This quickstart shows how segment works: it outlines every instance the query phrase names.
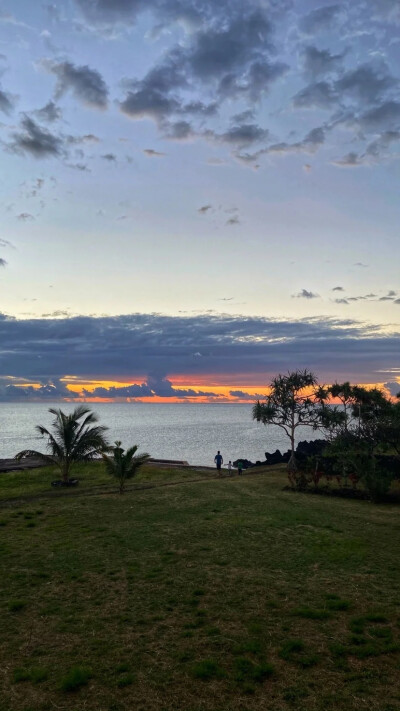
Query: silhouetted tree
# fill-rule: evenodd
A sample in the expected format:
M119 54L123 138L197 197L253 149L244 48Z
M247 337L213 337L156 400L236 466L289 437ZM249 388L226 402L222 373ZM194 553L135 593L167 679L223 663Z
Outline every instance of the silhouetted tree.
M150 454L144 453L135 457L138 446L136 445L132 447L125 452L121 445L121 441L116 441L112 457L104 453L102 455L107 472L118 480L119 484L119 493L124 494L126 480L133 478L141 467L148 461Z
M42 460L43 464L56 465L60 470L63 482L68 482L71 470L76 463L90 461L99 453L110 448L104 436L108 428L103 426L91 426L98 421L97 416L88 408L84 406L78 406L72 413L66 414L60 409L48 409L55 417L52 426L52 431L41 425L36 426L36 430L46 440L47 454L34 450L23 450L16 455L17 460L28 457L34 457Z
M259 401L253 406L253 419L266 425L271 424L280 427L286 434L290 441L291 456L288 465L289 473L294 474L297 470L297 464L295 454L295 436L297 427L306 426L317 427L319 423L318 414L314 396L318 379L313 373L307 370L302 371L297 370L284 375L279 374L269 385L270 392L263 403Z

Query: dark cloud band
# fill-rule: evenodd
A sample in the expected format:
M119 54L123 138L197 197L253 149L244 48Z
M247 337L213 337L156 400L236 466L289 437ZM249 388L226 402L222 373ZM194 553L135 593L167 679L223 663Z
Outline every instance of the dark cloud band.
M278 371L306 367L316 370L323 380L334 377L356 379L366 382L374 382L380 369L393 369L398 363L400 334L380 334L377 328L363 326L349 319L335 320L318 318L294 321L209 315L186 317L172 317L155 314L134 314L114 317L75 317L71 318L19 320L3 316L0 320L0 376L35 378L43 382L68 375L86 378L113 378L138 374L159 380L174 373L186 374L192 378L209 374L232 377L250 373L258 383Z

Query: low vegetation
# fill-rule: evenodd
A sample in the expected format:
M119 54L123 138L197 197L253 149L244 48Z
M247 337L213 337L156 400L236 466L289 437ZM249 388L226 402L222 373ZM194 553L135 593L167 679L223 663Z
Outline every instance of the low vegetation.
M98 417L87 407L82 405L75 408L73 412L67 415L60 409L49 408L49 412L54 415L51 431L41 425L36 425L36 430L45 442L46 453L29 449L18 452L15 459L20 460L27 458L34 458L42 460L44 464L54 465L58 468L62 478L61 483L67 486L70 481L70 474L78 463L90 461L100 453L109 449L105 436L108 427L97 425Z
M102 457L107 473L117 479L119 487L119 493L123 494L125 490L126 482L135 477L144 464L149 460L150 456L146 453L137 455L138 446L136 445L130 448L126 451L121 447L121 441L116 441L115 446L112 450L112 456L109 454L102 453Z
M167 470L146 463L121 498L100 461L77 465L80 487L54 491L47 486L54 473L48 469L0 475L0 602L2 626L0 653L0 708L15 711L177 711L255 711L262 708L274 711L396 711L400 704L400 573L397 561L400 544L399 510L390 504L371 506L368 502L320 498L283 490L286 470L269 467L241 477L217 479L211 474L188 469Z
M400 479L400 392L395 403L377 388L368 389L348 383L335 383L328 387L318 385L316 376L306 370L279 375L271 381L265 403L257 402L253 409L253 418L266 425L276 425L284 431L290 440L291 455L288 464L288 474L290 485L296 490L317 489L322 479L326 478L329 485L335 479L344 495L353 495L359 483L372 501L378 502L386 498L394 481ZM321 456L303 458L300 462L296 460L295 443L296 428L307 426L324 434L327 444Z

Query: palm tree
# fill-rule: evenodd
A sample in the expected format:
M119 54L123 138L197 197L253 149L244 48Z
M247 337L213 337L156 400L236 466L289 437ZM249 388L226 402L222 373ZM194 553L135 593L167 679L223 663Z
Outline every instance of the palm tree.
M121 441L116 441L112 457L104 453L102 455L107 472L119 481L119 493L124 494L126 480L133 478L141 467L149 459L150 455L146 453L136 456L135 455L139 445L132 446L125 452L121 445Z
M60 409L48 409L55 417L52 424L52 432L43 426L37 424L36 429L42 437L47 439L47 454L33 450L23 450L16 455L17 460L27 457L34 457L42 460L44 464L56 465L60 470L63 483L68 483L71 469L76 463L90 461L99 453L110 448L103 434L109 428L102 426L90 426L98 421L97 416L88 408L84 406L78 406L72 413L66 414Z

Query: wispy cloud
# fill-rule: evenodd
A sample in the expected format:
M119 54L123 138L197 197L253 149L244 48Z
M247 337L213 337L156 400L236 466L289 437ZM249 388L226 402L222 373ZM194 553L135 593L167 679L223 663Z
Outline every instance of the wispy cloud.
M303 288L300 292L297 293L292 295L292 298L301 298L311 300L311 299L320 298L318 294Z

